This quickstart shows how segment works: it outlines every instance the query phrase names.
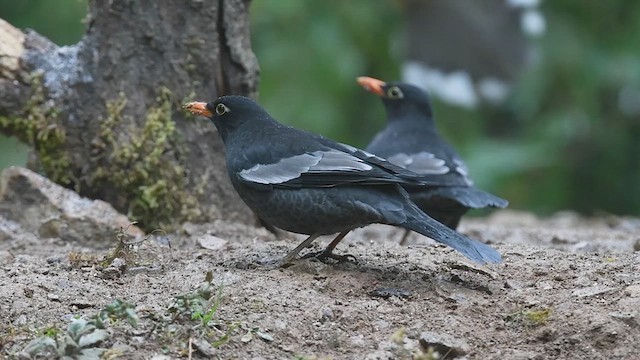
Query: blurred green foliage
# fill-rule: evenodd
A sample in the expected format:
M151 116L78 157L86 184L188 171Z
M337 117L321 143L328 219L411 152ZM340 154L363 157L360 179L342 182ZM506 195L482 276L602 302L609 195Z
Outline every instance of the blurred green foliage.
M517 87L510 105L515 126L512 138L518 140L520 146L529 146L536 149L528 158L543 159L539 165L526 169L501 182L513 201L544 211L565 207L589 213L601 212L640 215L640 54L637 43L640 36L640 1L574 1L544 2L543 8L548 20L548 34L540 40L541 59L539 63L523 76Z
M281 0L277 1L255 1L252 5L252 43L261 67L260 101L276 119L304 129L359 146L365 146L378 129L384 124L383 109L376 99L357 85L354 78L361 75L376 74L385 78L398 78L402 53L388 51L401 41L401 10L395 1L373 1L365 0L343 1L315 1Z
M454 144L467 161L477 185L509 199L513 207L545 213L568 208L588 213L605 212L638 215L640 211L640 56L637 45L640 34L640 1L567 0L543 2L542 10L547 20L547 33L538 41L539 61L522 75L505 107L466 110L435 101L434 106L441 132ZM403 55L403 17L401 1L339 0L312 1L290 0L253 0L252 5L252 42L261 66L260 102L280 121L359 146L365 146L371 137L384 123L384 112L379 100L356 85L355 78L364 74L391 81L398 78ZM32 27L60 44L74 43L82 35L85 0L0 0L0 16L19 27Z
M31 28L44 35L54 42L59 45L67 45L72 44L80 40L84 30L84 25L81 20L86 16L87 0L0 0L0 18L9 22L14 26L20 28Z

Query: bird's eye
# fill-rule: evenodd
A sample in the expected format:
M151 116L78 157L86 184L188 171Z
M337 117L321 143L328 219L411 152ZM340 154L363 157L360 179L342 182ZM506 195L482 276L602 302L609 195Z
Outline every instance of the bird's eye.
M216 106L215 110L217 115L221 116L230 111L228 107L221 103L220 103Z
M387 92L387 96L392 99L399 99L403 97L403 94L401 90L396 86L392 86L394 87L389 88Z

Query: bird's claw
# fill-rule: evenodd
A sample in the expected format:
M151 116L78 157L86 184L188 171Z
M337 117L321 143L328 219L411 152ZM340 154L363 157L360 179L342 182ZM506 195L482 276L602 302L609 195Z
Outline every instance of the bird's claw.
M350 261L350 262L357 263L356 257L350 254L341 255L335 254L333 252L329 252L325 251L320 251L306 254L300 258L305 259L314 258L324 263L326 263L329 258L336 261L339 263Z

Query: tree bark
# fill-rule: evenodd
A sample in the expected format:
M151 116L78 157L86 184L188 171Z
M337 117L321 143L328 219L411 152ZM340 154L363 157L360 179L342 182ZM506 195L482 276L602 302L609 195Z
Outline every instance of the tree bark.
M231 188L225 169L222 144L211 123L190 117L180 107L187 100L210 101L225 93L256 97L259 69L250 45L248 10L250 0L161 0L93 0L89 2L86 34L77 45L59 47L31 30L23 33L0 19L0 131L18 137L33 147L33 160L28 164L60 184L75 189L82 195L105 200L141 223L144 228L165 227L185 221L200 221L216 219L248 219L249 211Z

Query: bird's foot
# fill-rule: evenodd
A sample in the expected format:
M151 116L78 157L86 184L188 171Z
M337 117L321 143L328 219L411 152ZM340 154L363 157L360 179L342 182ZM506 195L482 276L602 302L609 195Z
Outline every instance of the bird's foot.
M334 252L324 250L324 251L315 252L306 254L300 258L305 259L314 258L324 263L327 263L329 259L335 260L339 263L350 261L349 262L357 263L356 257L350 254L340 255L332 253Z

